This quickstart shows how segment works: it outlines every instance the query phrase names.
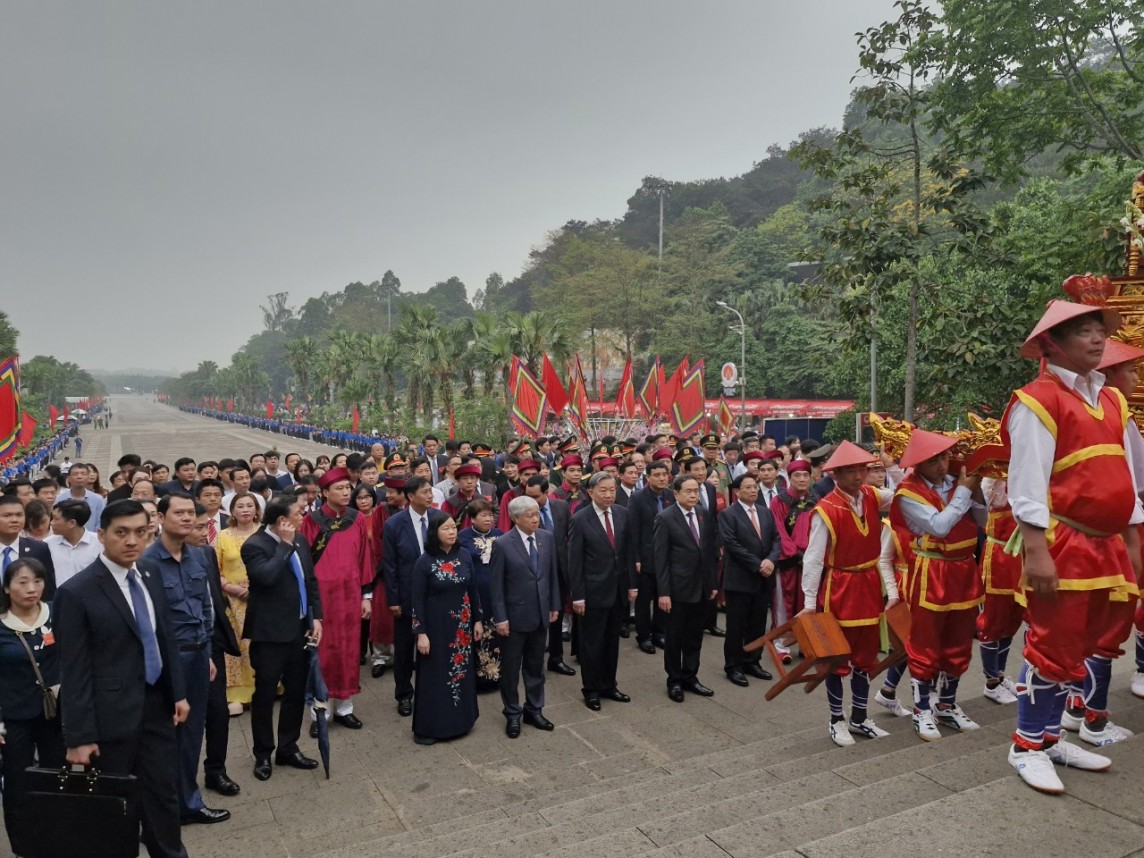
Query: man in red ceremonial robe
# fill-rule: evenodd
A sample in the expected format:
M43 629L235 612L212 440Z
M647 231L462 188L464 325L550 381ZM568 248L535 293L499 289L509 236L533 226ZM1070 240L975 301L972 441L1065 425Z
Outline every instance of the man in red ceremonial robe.
M803 609L802 576L803 553L808 545L811 522L811 514L818 499L810 494L811 480L810 464L804 460L793 460L787 468L789 485L781 490L769 506L782 544L772 604L772 628L785 623ZM747 472L757 474L761 469L755 462L765 461L765 454L754 451L746 453ZM792 641L775 642L786 664L790 661L789 646Z
M1107 385L1099 370L1109 333L1119 327L1122 319L1112 310L1054 300L1023 345L1022 356L1047 362L1037 379L1014 393L1002 422L1002 440L1010 451L1009 496L1024 556L1023 585L1018 595L1026 601L1025 661L1018 684L1026 689L1017 702L1017 726L1007 759L1024 782L1036 790L1055 795L1065 791L1053 764L1093 771L1107 771L1112 760L1063 741L1061 724L1068 684L1084 680L1086 657L1102 653L1102 638L1122 603L1135 591L1141 568L1139 526L1144 517L1133 472L1134 460L1127 422L1131 419L1124 395Z
M974 555L978 539L978 528L986 522L986 511L980 489L980 477L966 474L964 467L956 480L949 472L949 452L956 442L956 437L915 429L901 460L900 467L914 469L898 486L889 518L898 536L910 565L906 595L911 611L910 635L906 643L907 663L914 692L913 726L922 740L933 741L942 738L935 721L959 731L977 730L979 726L955 703L959 680L969 666L978 610L983 598L983 587ZM936 711L931 707L930 694L940 677L941 685Z
M561 485L551 490L551 496L568 503L570 515L574 514L582 503L586 500L587 496L581 485L584 463L580 454L572 453L564 456L561 462L561 470L563 481Z
M541 466L539 461L532 459L525 459L520 461L517 467L519 478L518 485L511 488L503 495L500 501L500 508L497 526L503 533L507 533L513 528L513 522L508 513L508 506L512 499L524 495L526 486L530 478L539 474Z
M349 506L352 489L350 474L345 468L335 468L323 475L319 482L324 501L320 508L310 513L303 519L300 531L310 546L324 614L323 637L319 652L319 662L329 693L334 722L351 729L359 729L364 725L353 713L352 697L360 691L361 620L370 618L375 570L370 568L368 535L365 518Z
M806 614L821 610L835 616L852 651L849 662L833 671L825 681L830 712L830 739L839 746L854 745L853 734L875 739L889 735L868 717L867 707L871 671L876 667L880 640L880 619L883 612L883 586L889 598L886 608L898 602L898 589L891 570L884 576L878 562L881 551L881 513L893 500L893 492L866 484L866 467L875 457L851 442L843 441L834 451L823 470L832 473L835 486L817 505L811 518L809 540L803 556L802 586L806 605L799 613ZM842 676L851 675L852 708L850 721L844 720Z
M466 464L456 469L454 476L457 486L457 491L448 497L442 507L442 511L454 519L459 529L463 529L471 525L470 517L467 511L467 506L470 501L483 497L479 492L479 487L481 472L481 466L474 464ZM495 496L483 496L487 500L496 504Z

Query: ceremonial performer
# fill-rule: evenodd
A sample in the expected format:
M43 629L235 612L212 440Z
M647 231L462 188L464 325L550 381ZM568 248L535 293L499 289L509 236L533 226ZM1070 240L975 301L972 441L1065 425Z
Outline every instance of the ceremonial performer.
M361 620L370 618L372 603L372 588L375 572L369 566L369 537L364 516L348 506L353 488L348 469L339 467L326 472L318 482L324 501L320 508L309 513L301 522L300 532L309 546L319 590L323 621L322 641L319 651L320 666L329 691L330 707L334 711L333 722L351 729L362 729L363 723L353 712L353 698L360 690Z
M1024 608L1015 598L1021 575L1021 558L1005 552L1005 547L1017 526L1008 500L1007 483L1005 478L987 478L982 481L982 492L987 504L986 541L981 554L980 569L985 598L976 620L977 635L982 666L985 677L984 697L998 704L1009 704L1017 701L1016 684L1005 673L1012 641L1023 621Z
M932 742L941 738L937 722L962 732L979 728L955 702L959 681L969 666L978 611L983 597L983 586L974 556L979 529L987 519L978 475L968 475L963 467L957 480L949 472L950 450L957 441L954 437L915 428L899 465L914 469L898 486L891 511L891 524L898 533L910 565L906 595L911 609L910 633L906 643L907 663L914 692L914 727L921 739ZM940 678L940 692L936 709L931 705L930 694Z
M1053 763L1097 772L1109 769L1112 760L1065 742L1060 730L1068 683L1084 680L1084 658L1100 651L1100 639L1116 600L1123 598L1140 576L1140 541L1137 528L1144 518L1133 475L1133 459L1127 425L1130 415L1123 394L1105 385L1105 376L1098 371L1108 334L1122 323L1115 311L1054 300L1025 342L1020 353L1027 358L1045 358L1046 366L1034 381L1015 392L1003 419L1002 440L1010 450L1009 495L1024 554L1023 596L1027 602L1025 660L1018 683L1027 690L1018 700L1017 728L1007 757L1024 782L1039 791L1057 795L1065 791Z
M455 470L455 478L457 485L457 491L449 497L441 508L443 512L453 518L457 523L459 528L463 529L471 526L471 517L467 509L469 502L481 498L480 487L481 467L476 464L465 464ZM483 498L495 502L494 498L491 494Z
M802 570L804 553L808 543L813 510L818 499L811 494L811 466L805 459L790 461L787 470L789 485L781 490L770 506L781 544L781 549L776 583L772 600L772 628L785 623L803 609ZM749 473L758 473L765 454L755 451L744 455ZM790 638L784 641L776 641L776 646L786 663L790 662L789 648Z
M876 666L880 641L879 621L883 612L883 586L887 595L886 608L892 607L900 600L894 576L883 574L878 563L881 550L881 511L891 505L893 493L866 485L867 464L874 460L871 454L847 440L837 446L822 470L833 475L834 487L818 504L811 519L808 543L803 556L802 582L805 606L799 613L808 615L820 609L835 616L852 651L849 661L832 672L825 681L830 712L829 736L840 747L854 744L853 734L876 739L889 735L870 719L867 710L871 672ZM851 716L848 722L843 713L843 676L851 675Z

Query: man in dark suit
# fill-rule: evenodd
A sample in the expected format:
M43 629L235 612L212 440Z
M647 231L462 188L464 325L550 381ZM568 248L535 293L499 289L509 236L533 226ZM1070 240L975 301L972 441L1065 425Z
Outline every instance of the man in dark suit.
M570 518L568 503L549 495L549 483L544 477L537 475L529 478L524 487L524 495L533 498L539 506L541 528L553 535L556 547L561 608L556 619L550 625L549 630L547 667L549 671L567 676L575 676L577 671L564 661L563 634L562 630L564 597L568 590L568 538Z
M761 649L750 654L743 652L743 646L765 634L767 611L774 594L775 571L781 552L781 542L770 510L759 501L759 485L755 474L743 474L733 481L732 486L738 499L719 515L718 526L724 551L723 586L726 600L727 634L724 643L724 670L731 683L744 687L748 685L747 675L766 680L773 678L760 664Z
M386 520L383 529L382 573L384 577L389 608L394 618L393 671L398 714L404 717L411 716L413 709L414 686L412 681L414 660L414 641L412 629L412 577L413 567L423 552L428 530L433 499L432 485L424 478L414 477L407 480L402 490L407 502L406 508Z
M256 679L251 708L251 728L255 761L254 774L260 781L271 778L271 754L275 749L272 719L276 688L280 682L285 690L279 713L275 763L301 769L315 769L318 762L304 756L296 744L300 735L310 660L308 647L319 645L322 633L322 613L319 591L306 539L296 533L301 521L301 501L288 495L277 495L268 502L263 519L264 526L242 544L241 555L249 577L249 594L242 637L251 640L250 656Z
M17 559L36 559L44 565L46 571L43 601L50 602L54 597L56 590L54 565L49 547L43 541L20 536L25 526L26 520L24 505L15 494L0 496L0 573Z
M715 532L710 520L699 507L700 484L692 477L683 473L673 481L675 503L657 516L653 529L653 537L659 608L667 614L667 631L664 658L669 698L676 702L683 702L685 689L705 697L715 693L697 679L703 633L709 603L716 595L716 574L717 548Z
M211 598L213 617L213 633L211 639L211 660L214 666L214 674L209 683L205 721L205 749L204 766L205 786L222 795L231 796L239 794L241 787L227 775L226 760L229 742L229 715L226 690L225 654L236 658L241 655L236 635L226 614L227 604L222 595L220 574L215 552L208 542L209 511L203 506L197 503L195 525L185 544L198 549L202 554L207 571L207 582Z
M698 507L709 519L712 529L717 532L718 507L717 502L718 491L715 485L707 481L709 471L706 460L699 456L692 455L690 447L683 447L681 451L684 456L683 460L678 453L676 459L682 461L679 473L686 473L698 481L700 486L699 503ZM718 626L718 614L717 603L714 598L708 605L704 625L705 631L715 637L725 637L725 631ZM718 565L716 569L718 589Z
M656 516L674 500L669 488L671 481L671 465L664 461L657 461L648 466L646 475L647 485L632 496L628 509L637 580L638 591L635 607L635 620L637 644L641 652L655 654L657 646L665 648L666 616L658 609L653 540L653 529Z
M155 489L157 496L162 497L173 492L181 492L193 497L198 487L197 472L195 460L189 457L181 457L175 461L174 466L175 478L167 482L157 485Z
M544 655L549 625L558 615L559 595L556 547L552 535L540 528L541 515L537 501L523 495L510 501L510 513L515 527L493 543L490 565L491 618L497 633L502 636L500 689L506 722L506 735L516 739L520 734L521 718L539 729L549 731L555 726L543 716L544 694ZM523 672L526 699L523 711L519 701L519 681Z
M630 697L617 689L616 679L621 625L627 622L629 606L638 592L626 510L616 505L617 480L609 472L601 471L592 475L588 483L589 503L583 505L573 517L569 531L569 582L574 613L580 617L579 655L583 679L582 693L587 707L599 712L602 697L619 702L630 702Z
M618 470L618 480L616 496L616 505L627 508L631 499L638 490L639 473L636 464L629 459L623 459L619 465Z
M140 815L144 844L152 858L186 858L180 831L179 790L175 726L185 721L189 712L179 654L163 584L155 574L140 574L136 566L147 537L150 519L142 504L126 499L106 507L101 514L98 533L104 549L100 559L61 585L54 603L55 633L60 646L62 727L69 763L88 766L95 761L105 773L136 775L140 782Z

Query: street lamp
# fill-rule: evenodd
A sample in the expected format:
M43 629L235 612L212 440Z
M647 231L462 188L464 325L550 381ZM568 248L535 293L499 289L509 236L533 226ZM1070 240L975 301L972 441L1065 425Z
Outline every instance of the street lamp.
M739 330L741 337L741 358L739 383L741 384L741 395L740 432L746 428L746 404L745 341L745 320L741 313L724 301L716 301L717 306L733 313L739 318Z

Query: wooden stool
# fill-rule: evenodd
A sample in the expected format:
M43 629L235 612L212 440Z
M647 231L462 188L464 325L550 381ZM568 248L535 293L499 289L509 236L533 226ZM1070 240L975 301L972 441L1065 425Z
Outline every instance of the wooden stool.
M886 625L891 648L884 658L879 661L870 675L872 679L889 668L905 662L907 656L905 642L908 638L910 627L910 613L908 603L900 601L894 607L885 612Z
M798 615L764 636L744 646L745 652L753 652L765 646L774 664L778 679L766 693L765 698L769 701L793 684L805 684L805 692L809 693L815 688L838 666L847 662L852 652L840 626L831 613L818 613ZM781 656L774 646L774 641L792 632L804 658L801 662L789 670L783 665Z

